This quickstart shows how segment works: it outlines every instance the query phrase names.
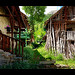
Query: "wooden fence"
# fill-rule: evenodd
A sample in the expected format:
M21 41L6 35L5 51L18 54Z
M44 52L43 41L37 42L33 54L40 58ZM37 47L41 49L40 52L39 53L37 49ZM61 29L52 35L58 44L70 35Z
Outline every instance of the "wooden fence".
M18 40L14 38L8 36L4 34L0 33L0 49L5 50L3 51L9 52L16 55L17 56L22 57L23 60L23 48L23 47L25 43L20 40ZM19 45L19 41L20 43L20 47L21 45L22 49L17 50L19 49L17 48ZM12 42L13 42L13 43L12 44Z

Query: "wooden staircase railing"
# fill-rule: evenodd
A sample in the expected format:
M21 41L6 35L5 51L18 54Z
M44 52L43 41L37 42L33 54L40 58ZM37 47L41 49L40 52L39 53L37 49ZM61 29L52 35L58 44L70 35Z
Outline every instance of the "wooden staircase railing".
M0 49L4 50L4 51L6 51L6 52L10 52L11 54L15 54L16 56L22 57L22 60L23 60L23 47L25 43L23 41L7 36L7 35L0 33ZM20 47L21 49L17 49L17 46L19 48L19 45L18 42L20 42L20 45L21 47ZM12 42L13 42L13 45L12 45ZM14 40L12 41L12 40Z

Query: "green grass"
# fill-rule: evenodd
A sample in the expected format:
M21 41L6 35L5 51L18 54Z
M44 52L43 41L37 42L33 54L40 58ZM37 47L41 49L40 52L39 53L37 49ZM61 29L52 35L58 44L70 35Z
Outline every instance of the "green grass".
M37 47L37 51L46 59L51 58L51 60L56 60L56 63L54 64L59 64L66 65L70 66L71 69L75 69L75 58L71 59L64 59L62 54L58 54L57 56L53 56L55 55L49 51L48 52L45 48L45 44L44 43L42 47L41 45L38 49Z
M56 61L56 65L57 64L67 65L70 66L71 69L75 69L75 60L71 59L67 59L67 60L60 61Z
M46 44L43 44L43 45L37 48L37 51L46 59L50 59L51 60L55 59L54 53L53 53L50 51L48 51L46 50L44 45Z
M38 61L47 60L56 60L56 63L54 64L59 64L66 65L70 66L71 70L72 68L75 69L75 57L72 59L68 59L66 60L64 59L62 54L58 54L57 56L54 56L54 52L53 54L52 51L49 51L45 49L45 43L41 43L43 44L41 45L37 48L35 49L31 49L33 48L29 46L24 48L24 59L26 59L30 60L30 63L36 64L40 62Z

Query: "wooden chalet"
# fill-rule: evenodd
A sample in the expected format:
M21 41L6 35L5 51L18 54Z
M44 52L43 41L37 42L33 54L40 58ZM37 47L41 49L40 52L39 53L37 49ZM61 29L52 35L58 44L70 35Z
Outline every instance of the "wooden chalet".
M54 14L45 22L45 26L47 33L46 45L45 46L47 50L48 48L48 51L51 47L52 51L55 51L55 53L59 52L57 53L61 53L67 58L73 58L75 54L75 6L64 6Z
M27 16L20 11L19 6L0 6L0 49L4 50L5 51L13 53L11 54L16 54L16 56L20 56L23 57L23 47L25 43L21 40L21 31L25 31L25 28L29 29L30 28L27 18ZM15 34L19 34L19 40L15 39L14 36ZM17 52L17 48L19 42L19 55ZM21 45L22 47L22 51L20 49ZM7 28L9 29L5 29L5 27ZM19 32L17 32L18 30L19 28ZM8 26L10 27L7 27ZM22 56L21 54L22 53Z

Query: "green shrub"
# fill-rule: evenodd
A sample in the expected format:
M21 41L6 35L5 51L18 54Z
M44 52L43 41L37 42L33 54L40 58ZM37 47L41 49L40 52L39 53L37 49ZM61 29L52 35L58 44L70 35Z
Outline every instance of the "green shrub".
M34 59L33 57L34 62L39 63L37 62L41 61L46 59L36 50L34 50Z
M12 67L9 63L8 65L4 65L0 66L0 69L12 69Z
M61 61L65 60L64 59L62 54L58 54L56 57L56 60Z
M11 66L10 64L6 65L4 65L0 66L0 69L38 69L37 66L37 65L26 62L18 61L14 62Z
M38 30L35 30L34 35L35 41L38 42L36 41L41 41L41 40L46 33L43 28L38 27L40 28ZM38 26L40 26L39 24ZM35 28L36 29L36 25Z
M31 46L26 46L28 47L24 47L23 50L24 51L23 54L23 58L26 60L32 59L33 57L34 52ZM22 46L20 46L20 55L22 55ZM17 46L17 54L19 54L19 46ZM14 52L15 54L15 49Z
M50 51L49 50L47 56L46 54L46 59L53 60L55 60L54 52Z
M33 49L29 46L25 47L24 48L24 59L28 60L33 59L34 53Z
M42 43L42 47L41 45L38 49L37 47L37 50L45 59L50 60L54 60L55 59L54 52L53 53L50 49L49 51L45 49L45 43Z

